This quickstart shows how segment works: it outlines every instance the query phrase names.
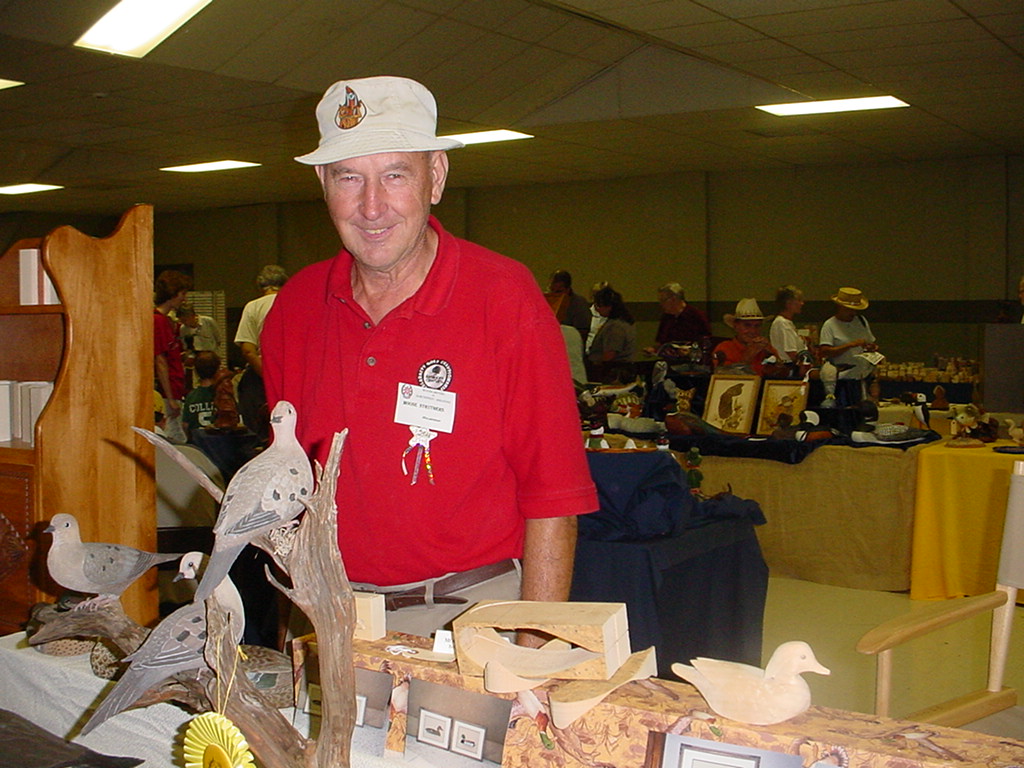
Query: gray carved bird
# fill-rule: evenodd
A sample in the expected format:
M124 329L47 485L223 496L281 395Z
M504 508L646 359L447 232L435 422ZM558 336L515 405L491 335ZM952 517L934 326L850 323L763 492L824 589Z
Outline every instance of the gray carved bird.
M207 664L204 655L207 633L206 606L201 600L186 604L170 614L157 625L138 649L123 660L131 663L80 732L85 735L109 718L131 706L148 690L175 674L204 668ZM213 591L216 600L229 615L235 643L240 642L244 626L244 611L239 593L229 578L224 578ZM182 556L176 580L184 578L194 579L202 561L203 553L191 552Z
M313 491L313 477L309 461L296 436L297 413L290 402L282 400L277 403L271 413L270 421L273 432L273 442L269 447L237 471L225 491L220 512L213 528L215 539L211 557L196 593L196 600L204 600L226 575L242 549L256 537L282 526L297 517L304 509L303 500L309 498Z
M71 590L97 595L76 605L76 609L90 608L117 599L133 582L154 565L180 558L182 554L156 554L117 544L82 542L78 522L72 514L60 513L52 518L50 524L44 531L53 534L53 541L47 556L47 566L50 576L60 585Z
M778 723L796 716L807 710L811 703L810 689L801 676L804 671L827 675L831 672L819 663L808 645L801 641L791 641L779 645L764 669L736 662L703 658L692 659L691 665L672 663L672 671L695 686L713 711L720 716L747 723L761 725Z

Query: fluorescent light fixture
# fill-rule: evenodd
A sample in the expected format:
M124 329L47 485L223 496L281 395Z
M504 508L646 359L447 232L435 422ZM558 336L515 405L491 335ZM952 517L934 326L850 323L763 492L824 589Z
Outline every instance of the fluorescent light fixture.
M786 116L843 112L904 107L909 107L907 103L892 96L882 96L878 97L870 97L777 104L760 106L755 108L780 116Z
M25 194L50 190L63 189L63 186L42 184L25 183L0 187L0 194L14 195Z
M249 162L229 160L217 161L161 168L162 171L168 171L190 173L195 173L217 171L258 166L261 164Z
M76 41L75 46L141 58L162 42L208 4L212 0L122 0Z
M0 78L0 90L20 86L25 84L24 82Z
M511 130L500 129L460 134L456 134L444 136L439 138L453 139L467 145L474 144L496 142L535 138L531 135Z

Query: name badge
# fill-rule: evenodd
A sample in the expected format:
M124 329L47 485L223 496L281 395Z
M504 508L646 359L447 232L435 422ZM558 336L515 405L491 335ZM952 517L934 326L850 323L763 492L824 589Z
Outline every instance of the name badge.
M394 421L399 424L451 433L453 429L456 405L456 393L405 383L399 383L395 411Z

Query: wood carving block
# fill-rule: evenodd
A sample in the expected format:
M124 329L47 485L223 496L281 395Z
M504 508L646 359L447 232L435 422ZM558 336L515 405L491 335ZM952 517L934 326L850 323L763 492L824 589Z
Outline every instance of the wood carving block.
M462 675L482 677L489 662L497 662L513 674L530 679L550 678L608 680L631 655L625 605L620 603L501 601L482 601L453 621L457 661ZM565 642L567 646L550 645L540 650L516 646L498 634L497 630L516 630L536 629Z
M356 591L353 595L355 599L356 621L352 637L363 640L376 640L386 635L385 601L383 594Z

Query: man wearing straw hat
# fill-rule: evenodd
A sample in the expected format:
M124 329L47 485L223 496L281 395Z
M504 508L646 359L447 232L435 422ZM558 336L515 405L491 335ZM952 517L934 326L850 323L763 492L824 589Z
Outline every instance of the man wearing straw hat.
M575 550L576 516L599 508L584 453L565 345L556 320L531 273L519 263L449 234L429 212L444 192L449 166L447 151L463 145L437 135L434 96L420 83L402 77L372 77L338 82L329 88L316 110L321 137L318 149L296 160L316 168L329 213L344 246L336 257L301 270L281 290L260 335L268 403L286 398L298 410L298 438L310 456L324 463L334 433L348 427L337 494L339 543L348 573L355 586L383 593L389 609L387 628L427 635L482 596L554 601L567 599ZM472 591L500 580L514 587L499 595ZM543 431L530 415L543 411Z
M865 382L875 370L875 362L864 354L877 352L878 346L867 320L859 313L869 307L868 299L858 288L842 287L831 298L835 305L835 313L822 326L820 333L820 353L825 360L835 366L838 372L835 395L835 404L841 407L855 404L866 398ZM824 364L821 378L827 378Z
M728 366L738 371L751 372L757 375L769 374L774 372L770 364L779 358L768 339L761 334L764 317L755 298L744 298L738 302L734 314L726 314L723 319L735 332L734 338L718 343L712 354L716 369Z

